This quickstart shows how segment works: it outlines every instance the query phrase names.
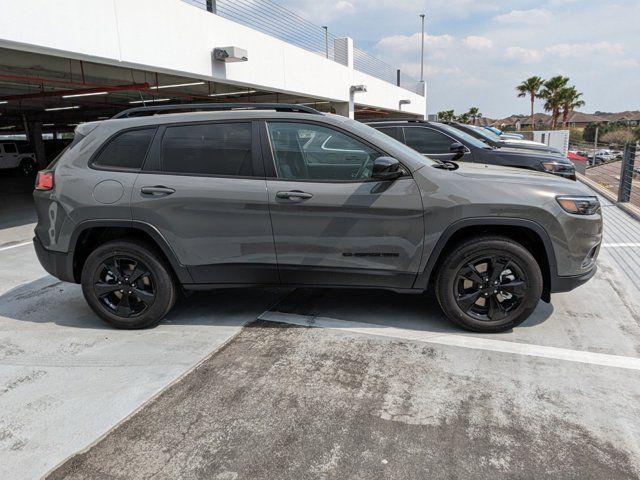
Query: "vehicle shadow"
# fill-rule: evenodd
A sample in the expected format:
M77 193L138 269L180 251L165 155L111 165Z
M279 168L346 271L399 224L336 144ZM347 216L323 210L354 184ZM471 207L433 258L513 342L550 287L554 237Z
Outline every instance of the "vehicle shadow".
M278 288L235 288L195 292L180 300L161 324L166 325L239 325L258 318L263 311L332 318L347 321L437 333L458 333L462 331L445 318L433 294L404 294L372 289L300 288L296 289ZM0 296L0 317L36 323L51 323L65 327L95 329L111 329L86 304L79 285L61 282L50 276L46 276L15 288ZM521 327L533 327L543 322L552 315L554 306L541 302L535 312Z
M61 282L50 276L46 276L15 288L0 296L0 318L43 324L49 323L65 327L87 329L113 329L94 313L86 303L79 285ZM225 289L199 292L179 300L167 317L163 320L162 325L207 325L224 326L239 325L255 319L263 312L289 293L291 289L257 288Z
M275 306L272 311L288 314L322 317L368 324L372 326L391 327L437 333L460 333L464 331L451 323L443 314L433 292L421 294L404 294L381 290L365 289L332 289L298 288ZM552 316L554 310L552 304L540 302L533 314L517 328L537 326Z

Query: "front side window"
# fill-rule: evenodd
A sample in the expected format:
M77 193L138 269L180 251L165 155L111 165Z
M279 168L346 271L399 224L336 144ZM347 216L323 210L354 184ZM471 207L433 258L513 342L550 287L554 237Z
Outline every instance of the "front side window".
M155 128L142 129L126 131L121 133L109 142L105 148L100 152L93 164L97 166L111 168L140 169L143 163L150 143L155 133Z
M317 125L289 122L268 122L268 131L277 174L278 178L288 179L330 181L363 181L371 178L373 162L381 153L348 135L332 129Z
M163 137L161 150L162 170L166 172L197 175L236 176L254 176L254 172L252 156L252 127L250 122L243 123L213 124L203 124L168 127Z
M446 154L450 153L451 144L455 141L444 134L430 128L420 127L406 127L404 130L406 144L417 151L424 154Z

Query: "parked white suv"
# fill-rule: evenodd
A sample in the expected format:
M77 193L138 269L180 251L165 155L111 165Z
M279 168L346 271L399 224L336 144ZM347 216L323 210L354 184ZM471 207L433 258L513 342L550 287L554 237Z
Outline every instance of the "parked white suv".
M0 170L19 169L26 175L33 175L37 169L37 165L35 155L28 151L20 151L19 145L15 142L11 141L2 141L0 144Z

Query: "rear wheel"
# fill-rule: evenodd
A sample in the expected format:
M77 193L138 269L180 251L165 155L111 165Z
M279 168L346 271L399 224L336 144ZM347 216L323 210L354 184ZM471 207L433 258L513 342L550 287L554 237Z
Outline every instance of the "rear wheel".
M151 246L130 241L113 241L101 245L89 255L83 267L81 283L84 296L94 312L116 328L129 329L147 328L158 324L175 303L177 291L170 270L159 253Z
M507 330L521 323L528 318L537 306L543 287L543 280L540 268L530 252L521 245L505 237L489 236L473 238L457 246L444 260L439 270L436 282L436 293L439 302L446 316L456 324L468 330L480 332L497 332Z
M31 159L23 159L20 163L19 168L22 174L26 176L32 176L36 173L36 169L37 170L35 161Z

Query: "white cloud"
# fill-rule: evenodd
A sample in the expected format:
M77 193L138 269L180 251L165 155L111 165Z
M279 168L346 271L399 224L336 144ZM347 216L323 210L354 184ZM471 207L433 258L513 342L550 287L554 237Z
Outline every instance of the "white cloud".
M608 56L624 54L624 47L619 43L613 43L606 41L595 43L562 43L551 45L545 48L548 53L555 55L561 58L571 58L590 57L593 55L604 55Z
M385 51L389 53L398 52L411 52L419 50L421 46L421 33L419 32L412 35L395 35L383 38L376 43L374 47L375 51ZM436 36L428 35L425 36L425 42L426 48L436 49L450 46L455 40L453 36L445 34Z
M355 13L356 9L354 5L351 2L343 0L339 0L341 1L336 2L333 8L334 11L338 13L347 14L351 14Z
M538 62L542 59L542 55L540 51L535 49L530 49L514 46L506 48L506 57L513 60L523 63L534 63Z
M495 17L495 21L505 24L511 24L534 25L540 26L545 22L551 21L553 17L550 11L545 9L531 9L529 10L513 10L507 13L499 15Z
M486 37L470 35L465 38L464 42L466 46L472 49L479 50L488 49L493 47L493 41Z

